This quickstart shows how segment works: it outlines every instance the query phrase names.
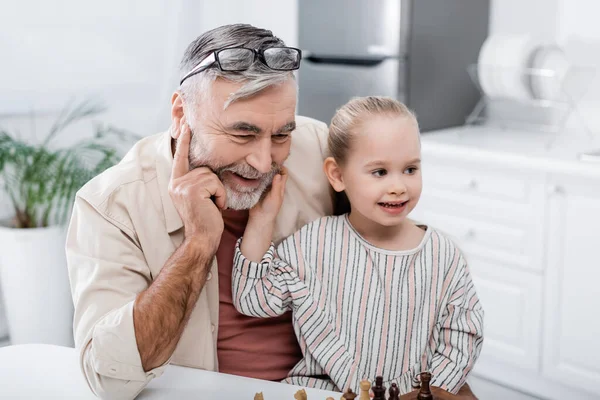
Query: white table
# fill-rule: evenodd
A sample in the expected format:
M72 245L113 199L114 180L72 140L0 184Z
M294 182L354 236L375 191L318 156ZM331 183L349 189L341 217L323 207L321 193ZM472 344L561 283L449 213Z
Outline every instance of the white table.
M79 366L79 358L75 349L51 345L36 344L0 347L0 399L66 399L91 400L96 399L88 387ZM301 388L296 386L176 366L169 366L161 377L154 379L137 398L145 400L151 399L236 400L253 400L255 393L263 392L265 400L294 400L294 394ZM337 400L341 397L341 393L330 392L306 388L309 400L324 400L330 396Z

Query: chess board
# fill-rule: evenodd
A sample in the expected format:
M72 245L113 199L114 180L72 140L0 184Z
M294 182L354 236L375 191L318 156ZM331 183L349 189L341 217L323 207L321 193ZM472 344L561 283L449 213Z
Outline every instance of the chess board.
M384 386L382 377L377 377L373 383L367 380L360 381L359 393L355 393L352 389L347 389L342 395L341 400L353 400L358 398L358 400L407 400L411 399L422 400L433 400L434 398L430 388L431 374L427 372L424 372L419 375L419 386L415 388L415 392L412 392L406 395L401 396L399 389L395 383L390 384L389 389ZM309 399L304 389L297 391L293 398L296 400L316 400L318 399ZM253 400L272 400L264 398L263 393L257 393ZM331 397L319 400L338 400Z

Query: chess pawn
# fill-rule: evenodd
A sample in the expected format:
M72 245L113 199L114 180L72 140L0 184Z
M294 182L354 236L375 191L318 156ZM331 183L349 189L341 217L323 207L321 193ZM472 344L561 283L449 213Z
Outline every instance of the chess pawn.
M342 400L354 400L357 396L349 387L346 392L345 391L342 397Z
M389 389L389 396L388 400L400 400L399 395L400 397L400 391L396 383L392 383Z
M304 389L300 389L302 390L299 390L295 393L294 398L297 400L307 400L307 394L305 390Z
M383 384L383 377L379 376L377 378L376 376L375 384L376 385L372 386L372 389L374 396L372 400L386 400L385 397L385 387Z
M421 386L421 387L417 396L417 400L434 400L434 398L431 392L430 387L431 374L428 372L423 372L420 374Z
M359 400L371 400L369 390L370 392L371 387L371 383L367 380L362 380L360 383L360 395Z

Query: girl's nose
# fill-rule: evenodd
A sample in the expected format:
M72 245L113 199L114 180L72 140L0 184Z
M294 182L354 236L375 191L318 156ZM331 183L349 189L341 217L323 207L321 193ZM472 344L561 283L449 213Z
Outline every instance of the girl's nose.
M389 193L395 195L399 195L404 194L407 190L406 186L402 180L398 179L393 182L393 183L389 190Z

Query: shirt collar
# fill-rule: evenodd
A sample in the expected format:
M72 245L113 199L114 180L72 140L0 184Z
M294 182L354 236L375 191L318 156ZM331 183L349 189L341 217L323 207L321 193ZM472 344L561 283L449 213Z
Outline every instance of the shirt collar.
M158 154L156 161L156 165L157 177L163 210L165 219L165 223L168 233L172 233L183 227L183 222L176 208L175 207L168 191L170 179L172 171L173 157L171 146L172 138L168 130L159 141Z

